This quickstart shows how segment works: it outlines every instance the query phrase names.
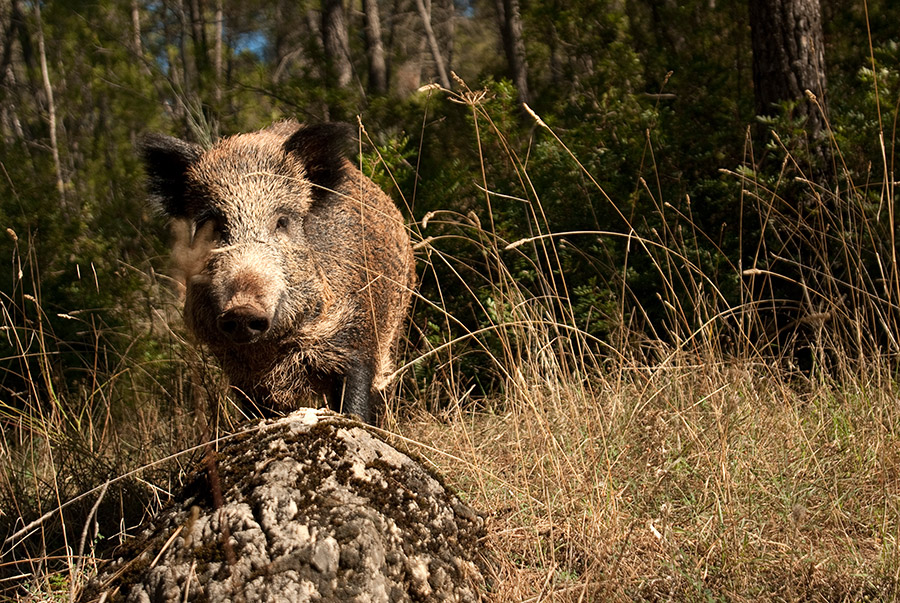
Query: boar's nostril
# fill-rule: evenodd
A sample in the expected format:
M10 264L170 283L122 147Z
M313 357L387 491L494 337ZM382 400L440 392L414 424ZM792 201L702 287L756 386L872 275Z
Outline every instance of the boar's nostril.
M249 343L255 340L270 328L270 318L259 309L251 306L239 306L222 313L217 319L218 330L235 343Z

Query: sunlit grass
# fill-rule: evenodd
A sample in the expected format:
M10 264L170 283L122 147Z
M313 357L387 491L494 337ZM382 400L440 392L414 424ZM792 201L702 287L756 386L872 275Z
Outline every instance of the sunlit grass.
M762 217L782 227L779 250L766 249L767 240L744 242L759 247L758 264L718 276L745 278L741 300L726 301L715 279L690 259L684 233L701 238L689 213L668 210L667 232L641 236L631 224L620 224L632 241L633 252L650 254L664 284L658 295L670 312L669 329L658 342L623 328L618 348L595 342L576 324L560 279L544 283L546 295L536 296L519 287L509 268L511 253L542 254L551 266L557 234L483 245L493 278L490 284L442 283L443 288L470 287L473 299L492 299L492 307L483 307L486 332L500 341L491 347L487 364L503 378L503 395L473 401L470 389L450 386L444 412L397 417L398 442L424 455L490 518L488 544L497 565L489 599L498 601L691 600L895 600L900 524L895 358L884 346L896 329L895 276L889 268L875 277L864 270L864 258L885 250L870 243L878 226L851 182L839 199L817 188L803 192L822 204L813 221L788 230L801 217L778 188L770 189L746 174L734 176ZM804 296L787 337L772 332L772 318L788 304L753 294L771 286L759 280L785 278L776 270L800 243L813 264L792 266ZM458 97L486 124L492 123L475 94ZM813 359L811 368L797 368L792 354L804 345ZM834 254L846 257L855 274L832 272ZM626 289L618 316L627 316L642 300L630 299ZM454 261L441 256L439 243L429 243L429 263ZM494 233L486 228L472 240L494 241ZM452 365L453 346L436 349ZM539 206L539 190L521 192ZM621 230L596 236L624 236Z
M484 163L501 160L515 166L535 236L508 242L475 215L436 211L411 226L422 274L449 274L437 290L466 292L480 325L469 332L439 299L417 299L420 313L441 316L440 324L424 325L414 315L410 331L422 342L400 359L398 394L383 420L397 446L412 450L439 470L468 503L489 517L486 545L493 561L487 597L491 601L715 600L848 601L897 599L900 525L900 454L896 392L897 275L886 258L881 274L868 274L863 261L894 247L877 240L886 229L843 172L835 195L809 184L805 194L821 203L812 220L791 231L801 218L780 180L763 182L750 168L730 172L742 193L738 202L752 204L762 221L779 230L774 250L771 237L743 243L758 250L754 266L728 265L730 273L706 274L692 255L699 233L689 208L678 210L646 189L667 219L662 230L646 233L626 221L607 232L558 234L547 222L526 168L473 91L451 95L474 117L473 141ZM4 524L18 531L41 516L45 519L3 546L3 564L19 563L0 587L18 583L21 600L60 600L75 595L97 567L92 548L125 536L142 515L177 490L191 454L177 455L225 431L221 384L204 355L179 338L180 326L159 335L165 353L148 360L122 359L115 370L68 388L54 372L52 358L60 343L43 330L37 275L16 285L4 300L4 332L15 348L17 369L33 389L0 402L0 498ZM510 267L514 262L559 268L558 245L586 235L629 239L629 261L643 253L659 273L668 331L651 333L634 330L624 317L647 314L623 279L617 308L603 319L619 323L607 342L592 337L580 323L563 275L538 281L537 292L521 286ZM778 301L759 295L783 278L793 279L804 296L790 306L798 324L772 332ZM498 387L487 397L459 372L461 358L476 353ZM472 270L442 246L450 238L476 248L486 270L476 281L460 276ZM103 484L141 468L133 477L143 488L137 496L104 491ZM509 151L506 157L484 157L483 142L491 137ZM742 289L738 300L728 300L718 279L737 279ZM478 176L488 209L494 197L486 169ZM810 265L789 263L800 238ZM802 345L812 366L796 367L793 356ZM165 287L157 288L154 303L170 309ZM584 173L602 197L602 175ZM96 516L113 529L96 535ZM127 496L141 505L137 512L123 508ZM835 256L845 257L848 270L835 270ZM567 152L563 138L538 123ZM169 459L166 470L155 472L159 459Z

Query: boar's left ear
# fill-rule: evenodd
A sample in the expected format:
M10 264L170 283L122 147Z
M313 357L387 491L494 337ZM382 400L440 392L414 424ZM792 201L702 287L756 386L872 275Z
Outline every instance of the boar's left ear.
M307 171L307 177L315 186L315 194L320 195L328 190L333 190L339 183L343 174L344 160L348 153L353 136L353 129L349 124L332 122L310 125L302 125L284 144L285 152L293 154L303 162Z
M185 197L186 187L186 173L191 164L199 158L202 153L201 147L176 138L160 134L145 134L138 143L138 150L143 160L148 177L148 189L152 196L161 204L164 211L172 217L185 218L190 216Z

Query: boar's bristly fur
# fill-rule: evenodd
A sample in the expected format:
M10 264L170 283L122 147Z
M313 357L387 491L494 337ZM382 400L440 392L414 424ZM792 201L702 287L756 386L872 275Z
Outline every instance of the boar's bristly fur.
M412 247L400 213L389 197L344 157L352 129L344 124L303 125L287 120L260 131L221 139L208 149L160 134L144 136L140 149L147 172L149 191L169 216L189 221L186 259L180 267L185 279L185 318L188 328L217 356L232 385L245 395L249 406L268 411L288 411L310 401L311 396L325 394L332 409L352 413L372 424L376 404L393 369L392 358L407 311L415 279Z

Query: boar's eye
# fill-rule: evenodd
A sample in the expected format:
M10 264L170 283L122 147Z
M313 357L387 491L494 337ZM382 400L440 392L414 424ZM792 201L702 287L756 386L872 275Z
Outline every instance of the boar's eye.
M287 232L289 228L290 224L290 220L288 216L280 216L277 221L276 226L276 232Z

